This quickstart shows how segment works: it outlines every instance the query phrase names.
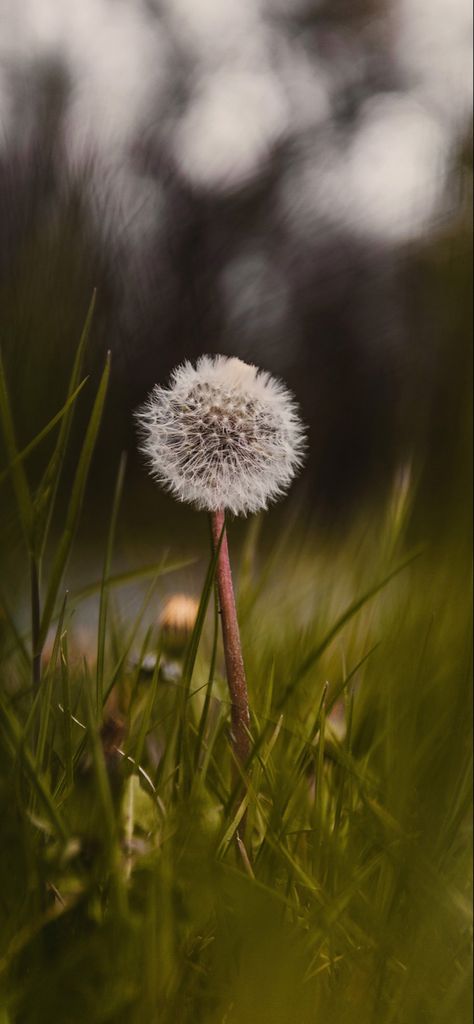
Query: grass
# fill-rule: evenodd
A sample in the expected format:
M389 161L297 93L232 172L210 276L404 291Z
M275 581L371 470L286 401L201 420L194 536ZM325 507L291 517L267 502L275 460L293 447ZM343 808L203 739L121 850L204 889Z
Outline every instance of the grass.
M252 711L252 753L245 771L245 797L238 802L228 731L229 711L214 592L214 561L209 557L196 624L180 660L171 662L155 622L157 578L179 564L168 560L127 573L114 573L114 539L126 477L125 463L120 464L101 572L83 594L66 593L65 582L107 388L107 366L98 388L62 530L50 531L75 404L81 388L79 354L64 407L38 441L18 453L6 382L2 376L1 405L7 460L25 543L25 575L31 566L33 635L23 635L5 604L1 624L0 759L0 1020L1 1024L122 1024L354 1024L464 1024L470 1020L471 888L470 592L466 542L451 535L432 548L410 550L406 538L411 496L406 479L397 483L386 513L355 529L344 545L330 550L293 525L263 557L258 522L250 523L239 562L239 608ZM73 611L95 587L98 596L97 637L81 650ZM25 470L29 453L57 428L55 449L35 490ZM141 588L142 604L135 618L124 622L113 595L130 581ZM144 655L152 650L157 658L153 674L143 671ZM236 829L244 821L242 841L236 841Z

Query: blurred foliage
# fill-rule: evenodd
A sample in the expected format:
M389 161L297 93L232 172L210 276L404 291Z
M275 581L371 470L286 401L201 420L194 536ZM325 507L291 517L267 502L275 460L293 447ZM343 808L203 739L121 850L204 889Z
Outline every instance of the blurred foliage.
M419 491L424 529L433 511L435 531L443 517L441 497L452 490L451 479L463 480L469 458L466 382L471 350L471 215L469 145L460 139L437 223L411 242L381 241L354 230L323 207L311 230L298 233L280 198L305 154L304 138L278 148L254 181L226 193L194 188L174 167L165 143L140 125L120 170L147 194L155 188L145 237L131 235L111 171L92 153L75 165L68 158L65 120L72 86L61 60L44 60L29 68L12 87L22 131L12 135L0 153L0 301L2 309L1 345L20 442L26 444L60 407L82 324L94 287L97 291L96 313L84 370L97 373L107 349L112 349L112 375L108 406L93 471L97 504L113 485L108 467L116 465L122 448L130 448L129 474L133 469L135 444L130 413L157 380L163 381L180 360L215 351L233 352L284 375L299 399L311 435L304 496L309 514L326 527L338 522L347 525L367 496L385 497L398 464L411 460L425 463ZM308 55L315 67L333 45L342 62L345 34L374 55L357 68L358 84L338 73L333 87L339 103L334 116L341 138L350 137L352 120L346 110L352 102L355 117L365 97L393 87L394 56L389 47L383 68L375 58L381 46L371 4L342 5L330 11L320 7L293 14L296 25L307 34L314 20L320 44ZM308 137L316 177L325 149ZM78 444L87 416L86 408L77 423ZM359 36L350 16L362 21Z

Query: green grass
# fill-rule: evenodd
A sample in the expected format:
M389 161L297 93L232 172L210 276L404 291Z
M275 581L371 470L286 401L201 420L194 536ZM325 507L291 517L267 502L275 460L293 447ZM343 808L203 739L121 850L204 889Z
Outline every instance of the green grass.
M114 573L114 536L127 477L121 463L102 564L90 589L66 595L64 585L107 385L107 369L99 386L62 529L50 535L63 458L80 383L80 357L58 424L56 448L35 491L24 467L32 445L19 454L5 380L0 391L7 459L25 544L25 574L31 567L33 634L23 635L5 604L1 621L0 754L0 1024L145 1024L466 1024L470 1019L471 888L470 576L466 540L450 536L431 548L411 550L406 540L411 494L399 481L386 512L357 525L344 545L334 548L305 535L297 522L262 556L265 520L250 525L238 561L239 605L252 711L252 756L245 772L245 797L237 800L228 731L229 710L213 589L213 562L204 570L200 614L177 673L173 676L155 622L157 578L180 562L171 556L134 572ZM97 636L80 654L74 611L95 586L98 595ZM142 605L135 619L124 621L113 599L118 587L132 583L142 591ZM156 651L157 671L147 676L131 656ZM55 639L38 675L38 654L47 633ZM111 696L121 702L122 718L102 707ZM243 843L236 842L236 827L244 820ZM335 708L345 723L342 731L335 726Z

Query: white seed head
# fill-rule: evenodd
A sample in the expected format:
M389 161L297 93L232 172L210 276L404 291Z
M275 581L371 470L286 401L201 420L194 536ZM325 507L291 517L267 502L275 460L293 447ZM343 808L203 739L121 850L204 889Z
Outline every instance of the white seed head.
M175 369L168 388L155 386L145 403L136 413L141 437L140 448L147 458L153 476L179 499L210 511L225 509L239 516L266 508L268 503L284 494L302 463L305 444L305 433L293 396L284 385L269 374L236 358L202 356L194 367L189 361Z

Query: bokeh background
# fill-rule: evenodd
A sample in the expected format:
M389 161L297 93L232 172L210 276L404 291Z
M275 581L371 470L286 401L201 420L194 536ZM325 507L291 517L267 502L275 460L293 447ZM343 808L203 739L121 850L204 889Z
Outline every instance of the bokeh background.
M89 519L97 526L104 501L108 505L121 450L129 450L125 514L137 533L151 529L160 514L187 532L196 521L152 487L136 454L132 410L179 361L207 352L233 353L283 376L296 393L309 429L309 460L292 499L305 519L326 532L343 532L357 514L368 514L387 495L397 474L410 472L419 487L413 530L419 535L438 534L455 515L462 530L469 516L471 312L471 4L464 0L83 0L3 0L0 10L0 296L2 348L20 444L26 444L63 403L73 357L94 287L98 301L86 363L93 382L97 381L107 348L112 350L112 386L88 496ZM1 531L4 554L16 546L14 516L5 486L2 491ZM78 403L77 444L92 400L92 387Z
M329 1024L469 1024L471 1004L470 766L472 761L471 619L471 142L472 0L0 0L0 342L18 443L26 446L65 402L73 360L94 289L98 296L84 366L89 380L77 400L68 454L43 558L41 539L49 524L46 485L34 507L35 558L28 558L0 435L0 1024L182 1022L320 1021ZM229 524L229 533L255 739L244 845L231 843L236 823L227 732L228 704L217 607L211 599L194 665L196 632L182 663L172 660L160 618L169 593L201 594L209 561L208 517L177 503L152 483L137 452L132 411L178 362L205 352L237 355L283 377L296 394L309 432L308 462L287 499L263 516ZM108 349L113 357L107 404L71 558L65 520L85 431ZM41 482L57 436L51 433L25 462L29 483ZM111 509L119 461L127 451L127 472L112 545ZM127 773L143 784L121 789Z

